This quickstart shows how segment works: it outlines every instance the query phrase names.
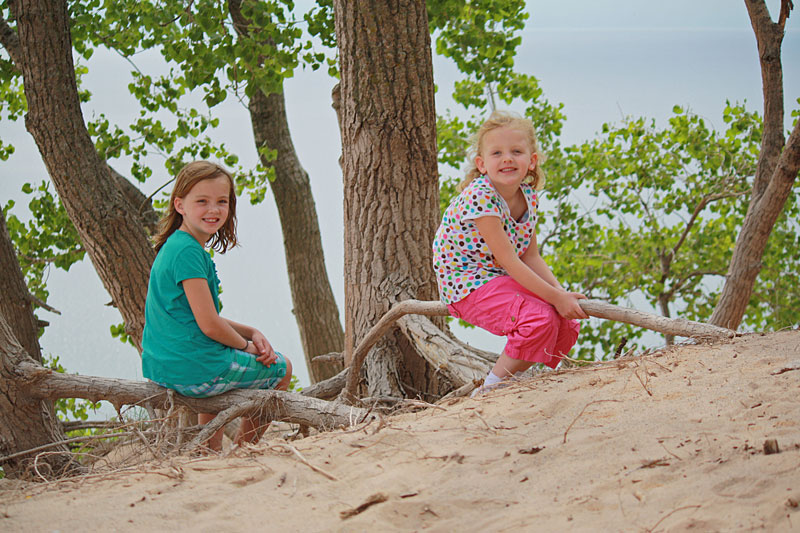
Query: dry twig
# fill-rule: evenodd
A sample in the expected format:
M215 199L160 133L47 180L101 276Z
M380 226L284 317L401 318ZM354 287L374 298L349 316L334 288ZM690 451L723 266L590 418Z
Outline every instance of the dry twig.
M566 443L567 439L567 435L570 429L583 414L590 405L598 403L607 402L620 402L620 400L612 399L603 399L599 400L595 400L586 404L579 414L575 418L570 424L565 431L563 439L563 443Z
M663 521L677 511L694 508L701 508L701 505L688 505L690 506L685 506L677 508L668 513L659 520L655 525L650 528L646 529L647 533L653 533L660 524Z
M333 481L338 481L338 478L311 463L294 447L286 443L281 443L277 442L270 445L270 449L276 448L280 448L290 452L296 456L300 462L304 464L313 470L323 475Z
M382 493L376 493L367 498L365 502L354 508L346 510L340 512L340 518L344 520L361 513L373 505L387 501L388 497Z

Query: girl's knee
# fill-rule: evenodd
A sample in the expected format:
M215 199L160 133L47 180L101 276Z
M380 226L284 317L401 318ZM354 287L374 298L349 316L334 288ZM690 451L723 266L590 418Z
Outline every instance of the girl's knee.
M280 390L288 390L291 380L293 369L292 363L288 357L284 356L283 355L286 366L286 373L282 380L277 384L276 388Z

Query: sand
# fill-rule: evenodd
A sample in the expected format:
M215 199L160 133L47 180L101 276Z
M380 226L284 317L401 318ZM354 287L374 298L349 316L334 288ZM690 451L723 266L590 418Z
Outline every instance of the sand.
M290 441L275 437L251 447L234 449L224 457L175 457L50 484L0 481L0 531L392 531L800 531L800 330L749 335L724 343L678 346L649 355L542 374L476 399L462 398L446 404L384 418L366 425ZM775 439L780 453L764 453L764 442Z

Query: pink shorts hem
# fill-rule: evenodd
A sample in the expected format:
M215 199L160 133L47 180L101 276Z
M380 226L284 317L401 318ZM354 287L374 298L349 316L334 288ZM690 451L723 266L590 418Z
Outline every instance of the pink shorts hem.
M526 289L509 276L503 276L494 279L472 292L465 298L448 306L451 315L500 336L506 336L507 340L504 351L507 356L515 359L544 364L554 369L576 342L580 326L578 321L566 319L560 316L554 307Z

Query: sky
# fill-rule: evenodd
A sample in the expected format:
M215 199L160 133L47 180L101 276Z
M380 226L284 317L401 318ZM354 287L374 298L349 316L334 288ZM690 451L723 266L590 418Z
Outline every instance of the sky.
M528 2L529 17L517 61L519 71L536 75L550 103L563 102L567 119L562 135L563 146L593 138L604 122L619 122L626 116L648 116L663 125L675 104L687 107L721 130L723 126L721 114L726 102L747 102L748 109L762 111L761 82L756 43L743 2L728 0L678 0L667 2L564 0L557 2L541 0ZM292 307L278 215L271 194L258 207L239 202L239 233L242 246L215 259L223 286L224 316L261 328L276 349L291 357L301 386L309 384ZM50 303L61 315L38 310L39 317L50 322L41 342L46 353L55 354L69 371L85 375L142 379L138 352L109 336L109 326L122 321L117 311L105 305L110 300L87 259L67 273L54 269L49 273ZM298 157L310 176L319 218L328 273L340 309L344 302L343 281L342 177L338 161L341 150L337 122L329 99L334 82L322 72L300 71L285 84L287 113ZM88 65L90 71L84 82L95 96L84 108L86 118L102 113L124 124L135 116L136 104L126 91L131 65L111 53L97 53ZM0 162L0 204L14 198L19 206L28 202L20 190L24 182L38 183L47 176L40 158L22 123L0 122L0 134L5 142L12 142L18 150L8 162ZM231 99L214 111L222 124L213 136L239 155L243 164L253 166L256 159L249 117L243 105ZM789 111L800 108L800 12L789 19L783 49L785 107ZM455 108L448 95L457 71L447 60L434 56L434 77L438 87L435 104L439 113ZM457 329L457 335L482 349L500 351L504 340L482 332ZM140 188L148 195L170 179L159 160L153 160L155 176ZM136 59L143 65L156 64L157 58L144 56ZM774 0L767 2L775 19L779 3ZM125 175L125 165L113 164ZM24 220L25 209L14 211ZM298 2L299 10L309 2Z

